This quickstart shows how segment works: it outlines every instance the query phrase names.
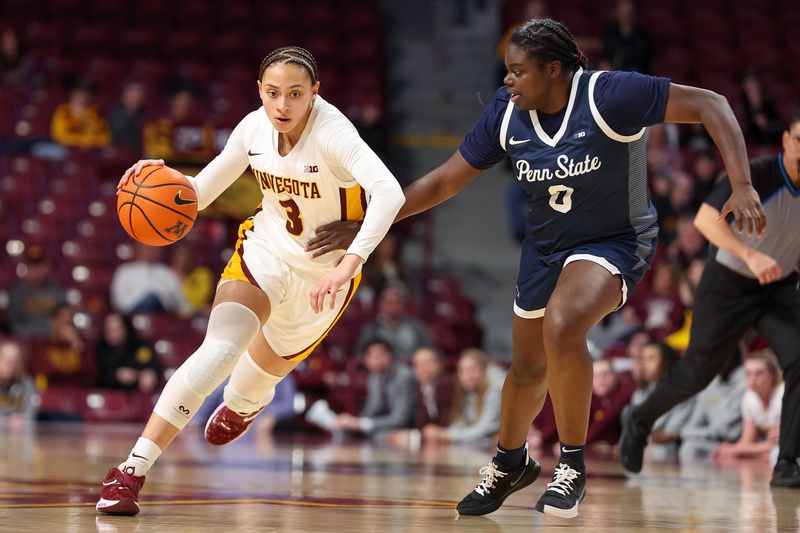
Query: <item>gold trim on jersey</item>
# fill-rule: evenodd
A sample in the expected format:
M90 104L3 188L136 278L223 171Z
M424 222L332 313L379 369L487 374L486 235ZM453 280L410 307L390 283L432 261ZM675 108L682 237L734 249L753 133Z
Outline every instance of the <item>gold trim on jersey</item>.
M244 249L244 242L246 239L246 232L252 230L254 226L254 215L240 224L238 232L238 239L236 243L234 252L221 275L221 280L237 280L247 282L255 286L260 288L245 262L243 257ZM261 210L261 205L259 205L256 214Z
M362 274L360 273L350 280L350 285L343 305L330 325L322 335L312 344L308 347L292 355L281 357L287 360L297 361L301 361L309 356L313 351L325 338L341 317L348 306L360 282Z
M365 191L360 185L356 185L348 188L339 188L340 203L341 211L341 220L344 221L348 220L355 221L363 220L367 206Z

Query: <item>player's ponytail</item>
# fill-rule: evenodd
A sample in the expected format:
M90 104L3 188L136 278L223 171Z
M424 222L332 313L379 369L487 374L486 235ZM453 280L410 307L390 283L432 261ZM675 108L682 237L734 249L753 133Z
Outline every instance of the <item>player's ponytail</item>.
M528 21L514 31L509 42L524 49L530 57L534 57L541 63L546 63L552 61L560 61L564 69L572 73L580 68L587 69L587 58L580 49L571 33L562 23L546 18L536 18Z

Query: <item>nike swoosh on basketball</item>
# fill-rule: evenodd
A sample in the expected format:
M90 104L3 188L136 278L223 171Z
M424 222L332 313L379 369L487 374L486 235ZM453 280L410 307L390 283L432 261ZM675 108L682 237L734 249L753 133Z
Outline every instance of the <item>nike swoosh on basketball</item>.
M249 149L247 153L248 153L248 156L256 156L264 154L262 153L257 153L251 152L253 151Z
M191 200L183 199L181 195L182 190L181 192L180 189L176 194L174 198L174 201L176 205L186 205L194 203L196 203L196 200Z
M512 136L509 140L509 144L514 145L516 145L528 142L532 139L527 139L517 140Z

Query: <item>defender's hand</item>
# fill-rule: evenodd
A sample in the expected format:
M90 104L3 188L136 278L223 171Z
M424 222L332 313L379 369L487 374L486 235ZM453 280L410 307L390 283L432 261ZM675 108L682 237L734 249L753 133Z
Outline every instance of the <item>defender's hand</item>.
M313 252L312 257L318 257L332 251L340 249L346 250L353 241L361 226L361 222L357 221L335 221L318 227L315 231L315 235L308 243L306 247L306 252Z

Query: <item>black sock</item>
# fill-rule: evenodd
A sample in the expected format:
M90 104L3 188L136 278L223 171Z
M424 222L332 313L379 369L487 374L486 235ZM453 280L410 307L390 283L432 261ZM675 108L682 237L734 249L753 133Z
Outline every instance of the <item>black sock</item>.
M560 444L560 457L559 462L564 462L574 468L581 469L585 469L584 457L585 445L581 445L577 446L573 445L569 445L562 442Z
M500 465L508 469L516 469L524 464L527 454L527 443L517 449L508 450L502 447L498 441L497 446L497 453L494 458L494 461Z

